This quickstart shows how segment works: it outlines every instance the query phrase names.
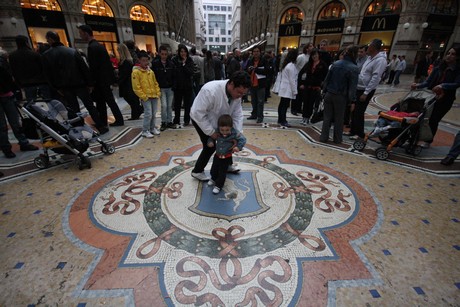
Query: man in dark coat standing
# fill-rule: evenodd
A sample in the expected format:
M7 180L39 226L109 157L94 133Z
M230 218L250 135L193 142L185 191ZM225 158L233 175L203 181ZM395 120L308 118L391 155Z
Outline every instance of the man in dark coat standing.
M124 120L121 112L115 100L110 86L115 83L115 76L113 67L108 53L104 46L102 45L94 39L93 32L90 26L86 25L82 25L78 27L81 38L88 42L88 50L87 54L91 75L94 81L94 88L92 92L92 97L96 104L102 122L107 123L107 106L109 106L116 121L109 126L124 126Z

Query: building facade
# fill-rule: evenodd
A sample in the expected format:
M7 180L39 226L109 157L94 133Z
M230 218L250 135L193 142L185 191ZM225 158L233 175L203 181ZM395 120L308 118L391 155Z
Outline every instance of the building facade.
M206 38L206 47L208 50L217 51L221 53L226 53L231 50L232 36L232 21L233 15L232 4L232 0L215 0L213 1L207 0L203 2L204 17L206 28L205 36Z
M379 38L383 40L385 50L390 54L405 55L409 67L415 62L417 58L427 50L433 50L436 56L443 56L447 48L460 43L459 18L459 0L372 0L339 0L327 1L281 0L273 2L266 0L241 0L241 47L246 49L257 44L263 44L265 48L280 51L282 47L298 48L311 41L317 46L322 39L327 39L329 43L329 51L336 52L342 47L351 44L365 45L375 38Z
M68 46L84 49L87 44L80 39L77 27L82 24L90 25L93 29L96 39L103 43L109 52L117 53L117 44L128 40L134 40L140 49L156 53L160 44L168 45L174 53L179 43L184 43L190 47L195 41L195 20L193 2L180 0L142 1L120 0L5 0L0 2L0 46L5 50L10 51L15 49L14 39L15 35L27 35L35 48L46 42L45 35L47 31L52 30L58 33L63 43Z

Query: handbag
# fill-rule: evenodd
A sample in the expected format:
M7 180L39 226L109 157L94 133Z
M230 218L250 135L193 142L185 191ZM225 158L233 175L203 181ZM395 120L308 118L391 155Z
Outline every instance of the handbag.
M324 113L324 97L322 94L320 101L318 105L318 107L314 108L313 113L310 119L310 123L313 123L311 124L317 123L323 121Z
M278 72L276 79L271 91L275 94L278 94L279 92L279 91L281 84L281 72Z

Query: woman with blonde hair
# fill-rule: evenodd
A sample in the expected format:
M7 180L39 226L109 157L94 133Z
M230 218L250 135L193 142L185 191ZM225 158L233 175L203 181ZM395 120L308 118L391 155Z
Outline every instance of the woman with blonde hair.
M125 44L119 44L118 51L120 56L119 67L119 96L124 98L131 107L131 118L128 120L134 120L138 119L143 112L143 108L137 96L134 92L132 86L131 75L133 67L133 59L130 52L128 48Z

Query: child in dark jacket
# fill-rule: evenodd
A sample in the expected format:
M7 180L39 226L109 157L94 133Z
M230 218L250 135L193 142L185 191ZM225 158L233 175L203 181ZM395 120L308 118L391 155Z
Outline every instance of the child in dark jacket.
M233 121L231 115L225 114L219 117L218 121L219 137L215 140L211 138L208 141L208 147L216 147L216 151L214 157L211 169L211 178L208 182L209 187L214 185L213 192L214 194L218 194L223 187L226 179L227 169L232 163L232 154L241 151L246 143L246 139L240 132L233 128Z

